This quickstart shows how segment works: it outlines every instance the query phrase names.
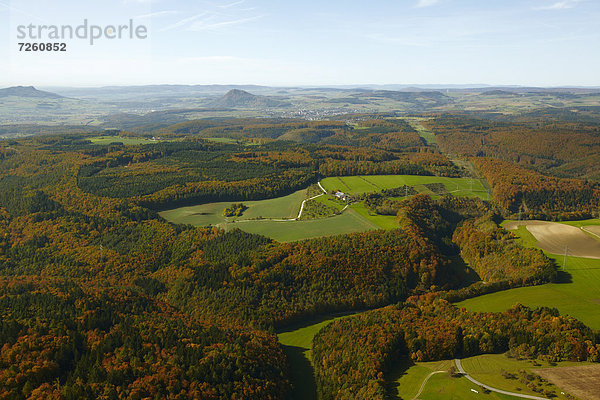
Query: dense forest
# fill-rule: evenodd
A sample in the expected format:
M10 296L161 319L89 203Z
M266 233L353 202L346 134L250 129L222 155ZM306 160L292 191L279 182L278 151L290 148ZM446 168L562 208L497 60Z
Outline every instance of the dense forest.
M544 172L561 177L574 177L586 179L600 179L600 167L598 156L600 149L600 124L596 122L577 122L532 118L527 121L513 121L476 117L464 115L443 115L424 123L427 127L435 132L440 148L446 153L470 157L479 156L499 159L535 168L540 172Z
M509 212L513 214L520 212L526 217L532 219L583 219L595 216L600 208L600 186L596 183L575 179L559 178L548 176L512 163L490 158L473 158L472 161L489 183L493 190L493 196L497 203Z

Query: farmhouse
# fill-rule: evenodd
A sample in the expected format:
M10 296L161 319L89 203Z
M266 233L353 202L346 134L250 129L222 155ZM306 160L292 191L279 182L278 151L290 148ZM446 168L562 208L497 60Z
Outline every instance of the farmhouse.
M333 194L336 198L344 201L348 201L350 198L349 196L344 193L340 191L336 190Z

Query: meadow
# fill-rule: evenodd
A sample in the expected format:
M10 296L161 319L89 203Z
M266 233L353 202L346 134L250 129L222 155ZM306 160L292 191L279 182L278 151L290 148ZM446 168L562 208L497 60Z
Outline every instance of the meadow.
M263 235L281 242L295 241L325 236L329 236L380 229L380 225L352 209L348 209L342 214L325 218L293 221L298 215L302 203L308 196L306 190L300 190L290 195L273 199L242 202L249 208L239 217L230 218L223 216L223 211L234 202L211 203L160 212L160 216L173 223L201 226L213 225L227 230L238 228L246 232ZM325 201L325 195L314 200Z
M469 178L451 178L431 176L397 175L374 175L372 176L356 176L332 177L323 179L321 183L328 192L338 190L351 195L355 195L372 192L379 192L384 189L390 189L405 186L413 186L419 193L428 194L434 197L440 195L424 185L442 183L448 193L458 197L479 197L483 199L488 199L489 194L481 180Z
M310 220L288 221L276 221L268 220L231 223L221 225L226 229L238 228L247 232L266 236L281 242L290 242L319 237L330 236L381 229L380 226L361 216L355 211L351 209L347 209L344 213L336 216L326 218Z
M225 224L238 220L246 220L258 218L289 219L296 218L300 209L302 201L307 197L306 190L299 190L287 196L271 199L256 201L247 201L243 202L248 208L241 217L235 218L228 218L223 215L223 211L235 202L225 202L201 204L196 206L184 207L166 211L159 213L162 217L174 223L189 224L200 226Z

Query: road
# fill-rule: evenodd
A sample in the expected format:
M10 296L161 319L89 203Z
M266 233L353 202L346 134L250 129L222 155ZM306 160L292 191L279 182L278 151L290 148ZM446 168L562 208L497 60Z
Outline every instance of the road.
M463 368L460 359L455 359L455 363L457 368L460 373L470 381L475 384L494 392L506 395L522 398L534 400L550 400L546 398L510 392L494 388L484 384L476 380L469 375Z

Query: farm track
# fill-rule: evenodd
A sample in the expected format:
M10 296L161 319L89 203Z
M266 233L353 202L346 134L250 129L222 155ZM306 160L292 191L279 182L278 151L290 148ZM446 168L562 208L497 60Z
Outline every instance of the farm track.
M317 186L324 192L322 193L307 199L303 200L302 204L297 217L295 218L282 218L278 219L274 218L265 218L261 219L262 221L283 222L287 222L296 221L300 220L306 203L308 201L315 199L324 195L327 193L323 187L319 181ZM247 219L245 220L236 220L229 223L232 223L255 222L259 220L253 219ZM349 206L346 206L340 213L344 211Z
M412 400L418 400L419 397L422 393L426 385L430 378L437 374L443 373L447 373L447 371L433 371L435 372L431 372L425 379L421 385L421 386L418 392L414 397Z

